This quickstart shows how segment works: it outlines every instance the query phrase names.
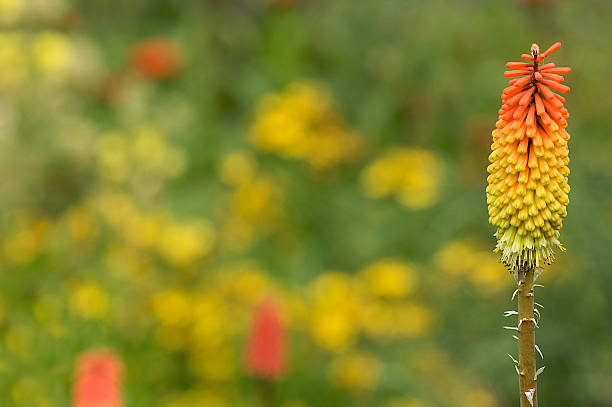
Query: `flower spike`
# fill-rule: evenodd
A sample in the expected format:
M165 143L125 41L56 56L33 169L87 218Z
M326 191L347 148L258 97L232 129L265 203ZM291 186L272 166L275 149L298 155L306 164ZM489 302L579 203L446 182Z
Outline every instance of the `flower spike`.
M489 157L487 197L489 222L497 228L496 236L498 241L496 250L501 253L502 260L513 273L523 270L532 270L554 261L554 247L564 250L559 240L559 233L567 213L569 187L568 182L569 169L567 119L569 114L563 105L565 99L556 92L567 93L571 89L562 83L570 68L556 67L554 63L539 64L562 46L557 42L541 53L538 44L531 45L531 53L521 55L522 59L529 62L510 62L505 65L509 70L503 74L510 79L509 86L502 93L502 105L496 127L492 133L493 140Z

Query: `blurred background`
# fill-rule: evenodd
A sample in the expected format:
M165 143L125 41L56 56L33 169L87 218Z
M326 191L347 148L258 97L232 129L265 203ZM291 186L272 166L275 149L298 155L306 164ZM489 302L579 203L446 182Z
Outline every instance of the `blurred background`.
M612 1L388 0L375 2L300 0L171 0L110 2L98 0L0 0L0 405L5 406L89 406L73 387L88 381L76 366L83 351L102 349L112 383L127 407L256 406L500 407L517 405L517 377L508 353L516 355L516 343L502 313L517 306L511 300L515 282L498 261L484 195L487 159L508 61L516 61L535 41L545 48L559 40L565 45L550 60L573 69L567 77L571 164L571 201L561 237L567 249L541 276L536 298L544 307L536 336L547 366L538 383L542 406L608 406L612 397L611 284L612 154L612 60L609 53L612 30Z

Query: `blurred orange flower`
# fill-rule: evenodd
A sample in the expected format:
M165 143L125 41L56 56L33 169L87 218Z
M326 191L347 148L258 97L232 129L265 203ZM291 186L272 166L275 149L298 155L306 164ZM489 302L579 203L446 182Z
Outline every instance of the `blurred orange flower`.
M277 379L283 375L285 370L285 328L280 314L280 310L275 303L269 301L264 303L254 310L253 323L248 343L247 356L247 368L253 375L261 378L272 379Z
M161 38L154 38L142 42L136 45L131 52L131 61L134 69L145 77L152 79L163 79L171 77L177 74L181 68L182 64L182 54L178 45L168 40Z
M94 350L83 353L79 358L77 362L76 376L74 388L73 401L75 407L122 407L121 384L123 372L123 367L121 362L118 357L108 350Z

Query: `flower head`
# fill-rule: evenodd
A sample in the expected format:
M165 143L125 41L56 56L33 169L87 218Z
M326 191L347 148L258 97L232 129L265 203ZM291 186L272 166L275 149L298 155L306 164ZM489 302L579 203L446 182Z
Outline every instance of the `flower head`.
M253 317L253 324L248 343L247 356L247 368L253 375L261 378L272 379L277 379L284 374L285 366L285 329L278 306L272 302L266 302L255 309Z
M112 353L106 350L97 350L83 353L79 358L77 364L76 377L74 389L74 407L119 407L122 405L121 394L121 383L123 368L120 360Z
M563 249L559 241L559 232L562 226L562 219L567 215L568 195L570 189L568 183L568 141L570 137L566 130L569 114L563 105L565 98L553 91L567 93L570 88L560 83L564 81L563 75L571 72L569 67L556 67L554 63L540 64L545 58L560 48L561 44L557 42L541 54L537 44L532 45L530 54L524 54L520 57L527 62L510 62L505 65L511 70L505 72L505 76L512 78L502 95L502 106L499 112L499 119L493 132L492 152L489 157L487 199L490 223L497 227L497 250L501 252L503 262L514 272L531 269L553 262L555 247Z

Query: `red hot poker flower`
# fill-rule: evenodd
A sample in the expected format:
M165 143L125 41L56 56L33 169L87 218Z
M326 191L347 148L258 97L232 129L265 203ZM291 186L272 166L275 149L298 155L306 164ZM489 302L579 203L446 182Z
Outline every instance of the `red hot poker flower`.
M503 262L514 272L530 270L553 261L555 247L562 249L559 238L563 218L567 215L569 162L568 140L570 136L566 130L569 113L564 106L565 98L558 93L568 93L570 88L562 83L570 68L557 66L553 63L542 64L543 60L562 46L558 41L541 54L538 44L532 44L531 53L520 56L525 62L508 62L505 77L512 78L502 95L502 105L493 135L492 152L489 157L487 199L490 223L497 227L497 250L501 252Z
M74 387L73 402L74 407L122 407L121 387L121 383L123 372L122 362L112 353L106 350L97 350L83 353L79 358L77 362L76 375Z
M281 317L279 308L273 302L266 302L256 308L253 315L253 323L248 342L247 355L247 369L256 377L267 379L278 379L284 374L285 366L285 328Z

